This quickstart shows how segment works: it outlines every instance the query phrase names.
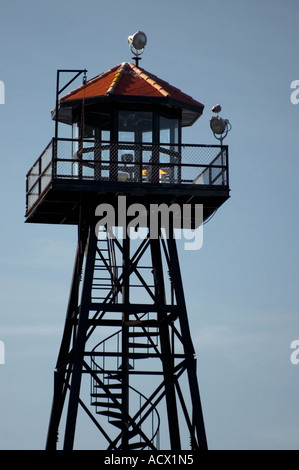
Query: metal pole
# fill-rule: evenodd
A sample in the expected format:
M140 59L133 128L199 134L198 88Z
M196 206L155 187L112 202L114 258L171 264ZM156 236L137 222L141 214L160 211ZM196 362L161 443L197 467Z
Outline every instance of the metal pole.
M170 437L171 449L176 451L181 450L180 434L179 429L179 424L176 399L174 381L174 366L172 357L168 323L167 322L166 313L160 308L158 312L158 319L160 323L159 329L161 345L161 355L163 371L165 383L166 401L168 417L169 435ZM155 292L159 306L162 307L166 304L164 281L162 259L161 254L160 239L151 239L150 241L154 279L155 283Z
M129 423L126 417L129 415L129 333L127 323L129 319L129 313L126 309L122 314L122 368L121 372L122 376L122 410L123 414L122 433L122 450L128 450L129 440L128 433ZM126 233L126 227L123 227L124 232L123 247L123 279L122 298L123 304L128 305L130 298L130 239Z
M170 264L171 268L171 272L178 308L179 306L179 319L183 341L184 352L186 356L187 370L192 403L194 420L194 424L197 434L198 441L197 443L194 435L192 441L198 450L206 450L208 449L203 416L200 397L198 384L196 374L196 361L194 348L192 342L188 320L184 293L177 250L176 243L174 237L169 237L168 242Z
M73 273L72 285L68 305L63 336L59 353L56 366L56 370L54 374L54 394L49 426L46 446L46 450L55 450L57 443L59 425L65 400L68 373L67 368L69 364L69 357L68 357L71 347L71 341L74 327L72 319L77 309L78 303L78 296L80 280L85 248L88 234L86 229L79 227L78 230L78 241L77 250Z
M86 262L85 273L82 290L82 294L80 312L77 333L75 340L73 355L73 366L68 409L67 416L65 433L64 450L72 450L74 442L76 421L78 409L81 382L86 338L88 326L88 319L91 301L91 296L97 241L94 224L90 224L89 231L88 248Z

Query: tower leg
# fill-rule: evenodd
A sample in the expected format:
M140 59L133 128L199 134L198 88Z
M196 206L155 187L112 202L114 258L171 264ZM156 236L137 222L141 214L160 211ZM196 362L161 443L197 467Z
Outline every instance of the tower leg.
M79 402L80 388L81 382L87 330L89 325L88 321L91 299L91 294L93 282L93 278L95 259L96 254L97 240L94 227L90 226L85 271L82 294L80 312L77 333L73 351L73 367L69 401L66 424L64 447L64 450L72 450L74 442L76 422Z
M178 254L175 240L171 236L168 240L169 255L170 259L171 273L179 311L179 319L183 341L183 345L187 364L187 371L190 389L193 411L194 426L196 430L198 444L195 446L203 450L207 450L207 443L199 389L196 374L196 365L195 352L193 346L188 322L186 305L180 269ZM194 446L194 441L191 445Z
M160 324L160 334L161 348L162 364L165 384L166 400L171 448L177 450L181 449L179 428L177 407L175 389L173 378L174 370L170 342L169 329L167 323L167 316L165 312L163 312L163 307L166 303L163 271L161 251L160 240L150 240L155 289L155 294L160 308L158 314L158 320Z
M74 267L70 294L67 311L63 336L54 375L54 390L52 407L48 431L46 447L47 450L55 450L57 445L58 437L58 431L71 374L69 364L69 352L71 349L71 342L74 331L74 319L78 313L77 311L79 292L79 288L83 263L84 257L84 253L86 246L89 232L88 227L84 226L78 228L78 239L77 250Z

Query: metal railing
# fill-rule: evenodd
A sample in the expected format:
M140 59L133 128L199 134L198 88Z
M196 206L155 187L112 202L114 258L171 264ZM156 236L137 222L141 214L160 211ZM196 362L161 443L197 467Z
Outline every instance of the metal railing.
M100 181L124 183L137 183L150 184L154 183L169 184L190 184L217 185L228 186L228 147L219 145L207 145L185 144L178 145L166 144L135 143L53 138L27 174L27 212L34 205L54 180L63 179L71 181Z

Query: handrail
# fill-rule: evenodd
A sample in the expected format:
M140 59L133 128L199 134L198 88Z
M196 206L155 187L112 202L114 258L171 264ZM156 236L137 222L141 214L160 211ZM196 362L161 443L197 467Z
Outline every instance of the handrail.
M202 177L203 177L204 173L208 171L211 168L223 168L223 165L213 165L215 161L219 158L223 156L223 149L221 148L220 152L217 154L215 158L211 161L209 166L204 169L193 181L194 183ZM212 185L214 181L222 174L224 170L213 180L212 178Z
M53 162L54 161L50 161L48 165L46 167L40 174L36 181L33 184L30 189L33 189L39 182L42 177L45 176L46 172L51 166ZM28 190L27 189L26 194L28 194L30 190Z
M52 144L54 140L54 139L53 137L47 146L36 160L35 162L27 173L26 176L27 177L28 177L30 173L33 169L35 166L46 152L48 149Z
M61 138L57 139L53 138L27 173L26 195L27 199L27 209L31 209L51 182L60 179L79 181L102 181L123 184L130 182L149 183L200 184L228 186L228 147L224 145L190 144L181 144L163 143L155 144L147 142L103 141ZM122 155L129 152L132 156L130 161L122 160ZM221 157L222 161L217 162Z

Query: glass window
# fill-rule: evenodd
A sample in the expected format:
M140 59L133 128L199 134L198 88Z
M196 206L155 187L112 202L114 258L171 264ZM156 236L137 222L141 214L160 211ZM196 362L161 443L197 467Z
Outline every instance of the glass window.
M160 143L169 144L177 144L179 141L179 119L175 118L172 119L164 117L165 116L160 116Z
M107 111L100 109L98 105L92 105L94 106L89 106L85 113L84 118L84 138L94 138L97 140L101 140L101 132L109 132L111 127L111 111Z
M180 156L178 142L179 144L180 120L177 118L169 118L164 116L160 116L160 158L159 156L160 162L164 167L160 167L160 173L159 177L161 182L177 183L179 178L179 170Z
M150 131L146 131L142 132L142 143L152 143L153 135L153 133L151 129Z
M152 140L152 112L134 111L119 111L119 141L141 142L149 139Z
M129 177L135 181L140 180L140 168L133 164L140 161L147 162L150 160L152 153L151 149L142 150L140 146L130 145L128 143L152 143L153 135L152 127L153 117L152 112L142 111L137 111L133 110L129 111L119 110L119 119L118 138L119 142L125 142L129 145L120 146L118 153L118 161L123 162L126 168L130 172Z
M110 141L110 129L109 131L107 130L102 130L101 133L101 137L100 135L99 140L108 141Z

